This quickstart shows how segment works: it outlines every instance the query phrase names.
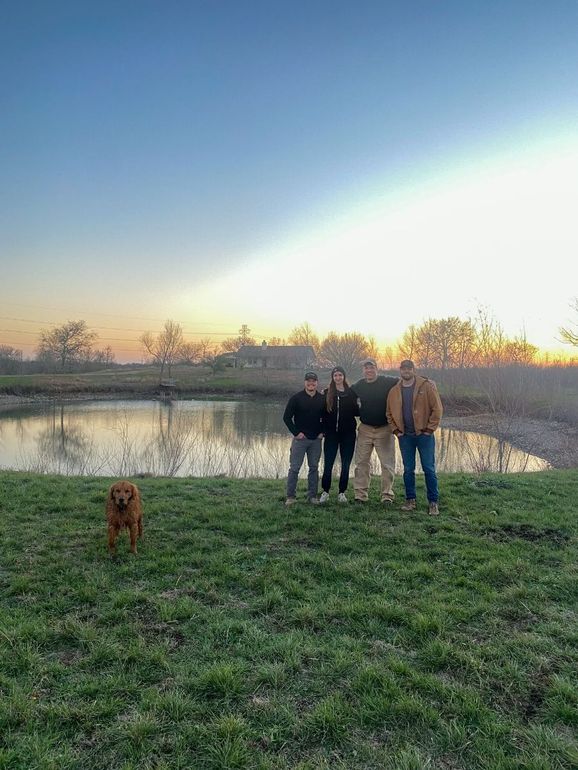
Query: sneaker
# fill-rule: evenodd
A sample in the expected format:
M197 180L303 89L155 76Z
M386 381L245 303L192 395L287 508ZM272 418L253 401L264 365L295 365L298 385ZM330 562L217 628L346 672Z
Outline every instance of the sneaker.
M287 507L292 505L296 503L297 502L296 498L292 497L288 497L285 502L285 506Z
M438 503L436 502L430 502L429 504L428 511L429 515L435 516L439 515L439 510Z
M411 511L416 510L416 500L414 499L407 499L404 504L400 505L400 510L405 511Z
M348 500L345 494L346 493L339 493L338 498L338 503L348 503Z
M316 497L311 497L307 499L310 504L318 505L322 501Z
M328 501L329 497L329 493L325 491L323 491L320 496L319 501L320 504L322 504Z

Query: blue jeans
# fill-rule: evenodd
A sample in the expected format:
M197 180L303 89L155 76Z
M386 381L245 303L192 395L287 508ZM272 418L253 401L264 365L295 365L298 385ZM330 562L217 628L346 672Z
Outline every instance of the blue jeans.
M435 469L435 439L433 434L408 435L404 434L398 437L404 468L403 478L405 487L406 499L416 499L415 473L416 459L416 449L419 453L420 459L425 478L428 502L438 502L438 484Z
M317 495L319 474L318 467L321 455L322 443L321 438L311 439L304 438L299 440L294 437L291 444L290 455L290 466L287 481L287 497L294 498L296 495L298 476L306 454L308 465L308 475L307 479L308 489L307 495L309 499Z

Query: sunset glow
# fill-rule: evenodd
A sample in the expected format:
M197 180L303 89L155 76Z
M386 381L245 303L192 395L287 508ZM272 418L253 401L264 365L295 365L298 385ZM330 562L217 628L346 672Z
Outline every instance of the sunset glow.
M159 330L167 318L182 324L186 340L208 338L217 344L246 324L258 340L285 336L306 320L318 333L356 331L393 345L409 325L447 316L472 317L483 307L512 335L523 334L542 350L565 356L573 351L559 341L559 328L568 324L577 292L578 232L574 224L578 187L578 137L573 73L578 69L578 6L529 7L519 2L473 11L457 1L416 10L367 0L362 13L345 1L271 8L266 4L178 4L170 12L157 4L104 3L97 10L65 3L38 4L33 21L26 9L6 8L0 35L0 61L5 77L0 228L0 342L33 357L40 330L81 318L99 334L99 346L112 345L118 362L141 360L140 335Z

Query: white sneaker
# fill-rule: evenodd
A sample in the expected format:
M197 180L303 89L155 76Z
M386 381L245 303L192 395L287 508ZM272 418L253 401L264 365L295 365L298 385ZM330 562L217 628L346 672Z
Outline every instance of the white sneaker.
M329 499L329 493L325 491L323 491L320 496L319 501L319 503L323 504L324 503Z
M341 503L348 503L347 497L346 497L345 493L339 493L338 498L338 502Z

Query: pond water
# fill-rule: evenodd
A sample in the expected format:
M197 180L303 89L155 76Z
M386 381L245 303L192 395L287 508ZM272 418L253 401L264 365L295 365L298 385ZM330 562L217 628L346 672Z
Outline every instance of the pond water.
M282 478L287 474L290 435L282 421L283 404L259 401L208 401L196 400L167 403L152 401L117 400L34 404L0 413L0 468L71 475L133 476L140 474L167 476L213 476ZM442 429L436 433L437 468L442 471L535 471L549 467L546 461L485 435L462 431ZM397 470L402 471L401 458L397 452ZM338 474L338 461L333 471Z

